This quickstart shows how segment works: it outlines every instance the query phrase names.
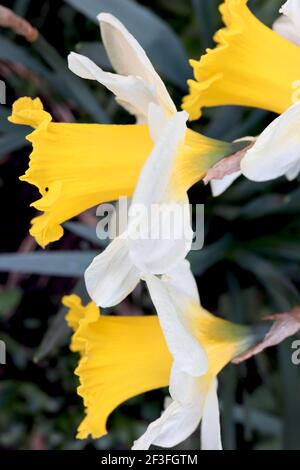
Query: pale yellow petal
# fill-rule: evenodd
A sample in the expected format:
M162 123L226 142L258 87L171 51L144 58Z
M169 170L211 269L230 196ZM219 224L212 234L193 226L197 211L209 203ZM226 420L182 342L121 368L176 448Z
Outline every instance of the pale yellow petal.
M173 171L173 175L171 185L175 192L179 201L190 187L199 181L203 179L209 169L216 163L223 158L232 154L237 150L236 144L214 139L205 136L190 129L187 129L185 141L177 157Z
M63 234L62 223L101 203L132 195L142 167L154 147L147 125L118 125L54 123L50 114L44 111L40 100L24 97L14 103L10 122L29 125L36 129L27 138L33 145L29 168L20 179L36 186L42 197L31 205L43 213L33 219L30 232L40 246L45 247L48 243L58 240ZM176 198L181 200L187 189L204 176L209 168L222 158L229 155L234 151L234 147L228 143L208 138L191 130L187 130L185 143L178 155L171 185L176 193Z
M241 353L241 351L246 351L249 347L255 343L256 339L250 327L233 323L212 314L206 310L201 306L191 302L188 306L188 314L191 324L192 331L198 340L202 345L208 356L208 376L216 376L233 358Z

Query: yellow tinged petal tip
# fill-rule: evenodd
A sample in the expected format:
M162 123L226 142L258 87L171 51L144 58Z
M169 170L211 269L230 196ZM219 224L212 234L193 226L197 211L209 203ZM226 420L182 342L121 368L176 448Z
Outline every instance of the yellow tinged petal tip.
M200 342L207 353L208 361L208 376L216 376L232 359L248 349L255 344L255 339L253 336L251 327L236 324L216 316L205 310L202 306L191 302L187 307L189 312L188 318L190 318L192 331L195 336Z
M200 118L203 106L238 105L262 108L278 113L282 113L292 104L293 88L293 83L299 79L300 55L299 47L280 36L262 23L253 15L247 6L247 0L225 0L220 9L225 27L219 30L214 36L217 46L213 49L208 49L206 54L198 61L193 60L189 63L193 66L195 80L189 80L189 94L183 99L183 108L189 112L191 120Z
M209 169L215 165L218 161L227 156L231 155L234 151L234 146L230 143L210 138L205 136L190 129L187 129L186 136L184 144L181 148L175 161L175 167L173 171L173 176L171 184L174 194L180 199L192 185L203 179Z

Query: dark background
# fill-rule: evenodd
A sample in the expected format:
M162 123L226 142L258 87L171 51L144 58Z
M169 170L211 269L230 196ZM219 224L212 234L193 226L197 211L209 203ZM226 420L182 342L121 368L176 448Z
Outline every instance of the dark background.
M80 92L72 93L65 78L67 53L72 50L81 51L106 68L110 66L100 45L98 25L92 19L94 10L100 12L103 1L16 0L2 3L28 19L41 33L38 43L31 45L8 30L0 29L0 76L7 84L7 104L0 107L0 199L1 203L0 312L0 338L7 344L7 364L0 367L0 449L74 449L91 448L126 449L144 430L147 424L159 415L166 391L157 391L131 400L117 410L109 419L110 435L98 441L75 441L76 429L84 414L81 400L76 394L77 379L73 373L78 358L68 350L69 335L60 301L63 294L84 290L80 281L84 266L76 279L71 266L67 277L54 275L65 262L63 256L56 262L44 258L44 253L27 233L35 211L28 205L39 197L35 188L17 179L27 168L30 149L24 138L28 130L6 123L13 101L20 96L40 97L56 121L101 122L102 115L116 123L132 122L132 118L116 105L112 96L101 86L81 81L81 85L90 91L90 101L80 102ZM284 179L262 184L252 183L241 178L223 195L213 200L209 189L199 182L190 192L191 203L205 203L205 248L200 252L191 253L190 259L197 279L203 305L216 314L238 322L253 323L269 313L282 312L300 303L298 291L300 268L300 196L299 181L288 182ZM269 350L239 366L230 366L221 374L219 392L221 401L224 448L229 449L300 449L300 389L299 368L291 363L291 338L276 349ZM143 26L147 40L146 49L157 67L178 107L186 90L185 80L191 72L183 58L175 53L179 43L188 57L198 58L212 42L212 34L221 24L217 7L220 1L204 0L156 0L136 2L147 8L152 20L142 25L138 13L130 13L125 24ZM192 127L207 135L229 140L248 135L257 135L275 116L263 111L228 107L205 110L203 119ZM92 209L66 228L64 237L46 249L48 253L74 249L74 260L78 251L95 250L100 248L89 241L96 222ZM146 292L140 287L133 295L114 310L116 314L140 313L151 308ZM271 27L282 1L257 0L248 2L255 14ZM198 434L179 447L183 449L198 448ZM30 253L40 256L38 267L34 267L30 260ZM172 28L172 46L168 44L169 38L165 28ZM84 15L79 9L82 3L87 7ZM163 29L157 22L158 17L164 22ZM165 53L160 64L160 53Z

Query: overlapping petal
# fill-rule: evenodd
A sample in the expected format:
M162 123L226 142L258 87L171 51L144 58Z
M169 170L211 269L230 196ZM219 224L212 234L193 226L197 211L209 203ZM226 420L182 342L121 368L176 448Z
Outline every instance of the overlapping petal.
M155 70L151 62L143 49L136 39L132 36L120 21L112 15L105 13L101 13L98 17L100 24L102 39L109 57L112 65L118 74L126 76L133 76L142 78L147 83L150 88L155 90L157 99L155 102L161 106L169 115L173 114L176 110L175 106L162 80ZM144 109L144 114L147 118L148 109Z
M241 161L241 172L248 178L254 181L266 181L271 180L286 174L289 179L293 179L298 175L300 168L300 140L299 135L300 113L300 103L295 103L284 113L272 122L262 133L257 139L252 148L247 151L245 156Z

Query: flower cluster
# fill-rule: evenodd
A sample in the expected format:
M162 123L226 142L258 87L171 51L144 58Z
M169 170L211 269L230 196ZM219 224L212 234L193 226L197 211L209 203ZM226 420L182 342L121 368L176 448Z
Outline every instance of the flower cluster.
M182 209L188 204L188 189L199 180L210 181L214 195L220 194L241 174L254 181L266 181L284 175L289 179L295 178L300 170L299 133L300 105L295 99L295 85L300 64L300 6L298 0L288 0L281 10L282 15L276 22L272 31L255 18L247 7L247 0L225 0L220 9L226 26L215 34L217 45L198 61L190 61L196 78L189 81L190 91L183 101L183 110L177 110L165 86L139 43L113 15L101 13L99 17L102 39L115 73L106 72L86 57L73 52L68 57L69 69L83 79L95 80L112 92L117 102L136 118L136 123L127 125L55 123L39 99L21 98L14 105L10 119L13 123L29 125L35 129L27 138L33 146L29 167L22 179L38 187L42 197L32 205L43 213L33 219L30 233L42 247L62 237L64 222L98 204L125 196L131 198L127 225L92 262L85 272L85 285L92 301L85 307L76 295L64 296L63 303L68 308L67 323L74 330L70 349L81 354L76 372L80 381L78 392L84 399L86 415L78 430L78 438L85 438L89 435L98 438L106 434L106 421L111 412L127 399L150 390L169 386L170 397L161 415L133 445L133 449L148 449L152 444L171 448L186 439L201 424L201 448L206 449L222 449L216 376L231 361L238 361L277 343L300 328L299 314L294 312L283 318L272 317L261 325L247 326L234 324L211 314L201 306L197 286L187 259L193 237L190 213ZM242 138L237 142L224 142L201 135L187 127L187 121L200 118L202 107L229 104L263 108L280 114L259 136ZM146 284L154 307L153 315L137 316L100 315L100 308L114 307L128 296L141 281ZM171 209L175 214L173 236L168 233ZM160 217L147 217L154 205L159 208Z

